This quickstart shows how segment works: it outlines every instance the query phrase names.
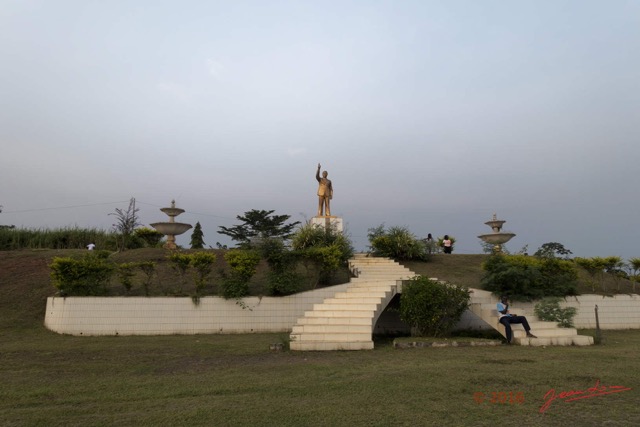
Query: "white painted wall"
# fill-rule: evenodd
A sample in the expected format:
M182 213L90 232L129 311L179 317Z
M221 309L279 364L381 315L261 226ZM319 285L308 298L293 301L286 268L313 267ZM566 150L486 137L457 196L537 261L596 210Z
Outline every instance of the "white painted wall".
M254 297L242 299L245 308L234 301L216 297L203 297L197 306L188 298L154 297L48 297L44 326L55 332L74 335L155 335L178 334L210 334L268 332L290 332L297 319L313 308L313 304L321 302L339 292L346 290L347 284L343 284L286 297ZM596 295L585 295L577 297L570 297L560 305L575 307L579 310L574 322L577 328L595 328L594 307L598 304L601 329L640 329L640 295L618 295L614 297L604 297ZM457 328L487 329L487 325L467 310ZM515 305L528 313L533 313L534 303ZM384 329L382 316L376 330Z

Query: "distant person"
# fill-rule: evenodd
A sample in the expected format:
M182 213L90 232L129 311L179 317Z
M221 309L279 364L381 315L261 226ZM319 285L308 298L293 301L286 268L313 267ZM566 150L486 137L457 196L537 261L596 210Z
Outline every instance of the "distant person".
M445 235L442 242L443 250L445 254L451 254L452 252L452 242L449 237L448 235Z
M318 205L318 212L317 216L331 216L330 209L330 201L332 198L333 193L332 182L327 178L328 172L323 170L321 178L320 173L321 167L320 162L317 167L316 178L319 184L317 194L319 198Z
M96 245L92 243L91 243L87 245L87 249L90 250L90 251L95 249Z
M428 235L426 239L424 239L426 245L427 251L429 254L433 253L434 245L434 241L431 233L428 233Z
M499 321L505 328L507 344L511 344L512 332L511 324L522 324L526 332L526 336L530 338L538 338L530 332L531 329L525 316L518 316L509 312L508 296L503 295L500 302L497 303L497 309L499 317Z

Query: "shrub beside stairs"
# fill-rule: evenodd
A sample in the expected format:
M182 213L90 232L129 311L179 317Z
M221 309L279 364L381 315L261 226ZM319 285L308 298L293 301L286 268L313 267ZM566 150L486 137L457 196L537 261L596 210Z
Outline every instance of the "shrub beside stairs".
M306 312L293 327L290 337L290 349L302 351L335 350L360 350L373 349L372 331L381 313L397 292L401 291L402 280L417 276L411 270L388 258L369 257L364 254L357 254L348 263L353 276L345 292L337 292L332 298L325 299L322 303L314 305L313 310Z
M563 328L558 326L556 322L540 321L533 313L527 313L523 310L516 307L509 307L516 314L526 316L532 332L538 338L528 338L522 325L516 324L512 324L512 331L513 333L512 344L527 346L540 346L555 345L566 346L571 345L584 346L594 344L593 337L578 335L576 328ZM490 292L477 289L471 289L472 292L469 310L479 317L485 322L506 337L504 326L498 322L498 315L496 305L500 300Z

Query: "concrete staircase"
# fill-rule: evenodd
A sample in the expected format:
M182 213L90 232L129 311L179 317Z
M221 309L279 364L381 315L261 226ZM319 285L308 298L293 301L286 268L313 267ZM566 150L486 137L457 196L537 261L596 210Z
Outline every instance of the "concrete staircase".
M557 323L553 322L540 321L533 313L527 313L523 310L516 307L510 307L514 313L526 316L532 332L538 338L528 338L522 325L516 324L511 325L513 334L512 344L527 346L540 346L555 345L566 346L571 345L584 346L593 344L593 337L577 335L577 329L571 328L562 328L557 326ZM506 337L504 326L499 323L496 305L499 299L490 292L477 289L470 289L472 292L469 310L479 317L486 323Z
M380 315L394 296L402 291L402 281L416 276L411 270L388 258L370 257L364 254L357 254L348 263L353 276L345 291L340 292L318 304L314 304L313 310L305 312L304 316L299 318L290 335L290 349L300 351L349 350L360 350L373 349L372 331ZM513 337L512 344L528 346L563 345L593 345L593 337L578 335L575 328L559 328L555 322L541 322L533 314L514 308L514 312L527 316L532 332L538 338L528 338L521 325L512 325ZM471 288L471 298L469 310L504 336L504 327L499 323L496 309L497 297L487 291Z
M358 350L373 349L372 331L381 313L395 294L401 291L401 281L415 276L413 272L390 259L384 258L370 257L363 254L357 254L348 263L353 276L345 292L337 292L332 298L325 299L322 303L314 305L313 310L307 311L292 329L290 345L291 350L308 351L331 350Z

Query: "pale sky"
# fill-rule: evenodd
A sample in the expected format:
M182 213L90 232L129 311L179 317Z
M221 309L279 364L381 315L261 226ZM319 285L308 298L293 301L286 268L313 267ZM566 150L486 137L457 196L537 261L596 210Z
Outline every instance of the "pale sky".
M495 213L516 236L506 246L513 252L528 244L530 254L545 242L560 242L577 256L640 257L639 177L640 139L640 1L475 1L301 1L180 1L0 0L0 206L0 223L33 228L73 226L110 229L115 208L126 208L129 197L136 197L143 224L167 220L158 209L175 202L186 211L177 221L202 224L206 244L230 243L217 229L239 223L234 217L252 209L274 210L301 222L315 215L317 206L315 171L320 162L334 184L333 214L342 217L357 250L365 250L367 229L380 225L408 227L417 237L455 235L457 253L482 253L478 235L491 231L484 223ZM190 231L177 240L188 246Z

